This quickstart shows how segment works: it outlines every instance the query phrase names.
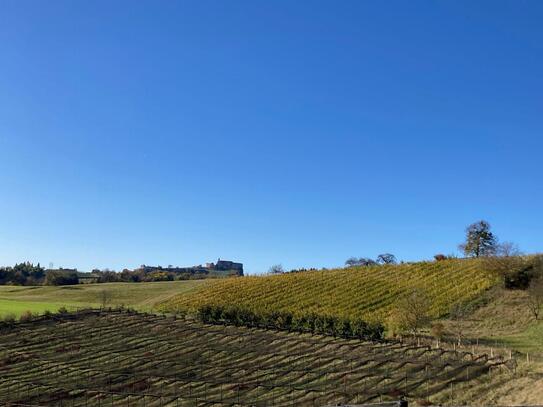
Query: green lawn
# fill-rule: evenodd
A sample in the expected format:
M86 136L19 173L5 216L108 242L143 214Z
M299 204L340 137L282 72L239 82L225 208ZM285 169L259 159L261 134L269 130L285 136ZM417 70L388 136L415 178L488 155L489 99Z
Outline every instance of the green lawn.
M55 311L64 306L69 309L81 307L96 307L100 305L102 293L106 292L110 300L108 306L126 305L141 310L152 310L155 304L165 300L174 295L192 291L205 284L207 280L189 280L188 281L133 283L84 284L71 286L0 286L0 316L13 313L17 316L28 310L34 313L41 313L46 310Z
M542 352L543 348L543 321L539 321L531 325L524 331L518 334L516 334L499 338L505 345L517 350L533 354Z

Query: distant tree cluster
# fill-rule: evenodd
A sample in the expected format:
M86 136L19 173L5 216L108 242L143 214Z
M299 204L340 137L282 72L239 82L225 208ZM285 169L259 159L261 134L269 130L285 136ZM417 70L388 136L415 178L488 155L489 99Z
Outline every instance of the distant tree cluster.
M36 265L28 262L17 264L12 267L0 267L0 285L39 285L43 284L45 277L45 269L38 264Z
M68 270L51 270L46 272L45 280L44 281L44 285L60 286L61 285L75 285L79 283L79 279L78 275L76 271Z
M244 275L238 270L213 270L200 266L182 268L170 266L166 268L159 266L154 267L142 266L134 270L123 269L120 273L107 268L102 270L94 269L90 272L79 272L75 269L45 269L38 264L34 265L28 261L11 267L0 267L0 285L23 285L28 286L51 285L70 285L82 283L138 282L145 282L168 281L213 278Z
M371 266L389 264L396 264L397 262L396 258L393 254L387 253L383 253L385 254L381 254L374 260L370 258L364 257L356 258L358 257L352 257L346 260L345 264L347 267L362 266Z
M159 266L155 268L141 267L134 270L124 269L120 272L107 269L102 270L96 269L92 270L91 275L97 283L120 282L152 282L163 281L186 280L209 278L215 277L216 276L203 269L195 268L187 268L185 272L173 271L169 269L176 269L172 267L164 268Z
M125 269L120 272L118 272L107 269L102 270L94 269L91 273L96 279L96 283L121 282L148 282L163 281L186 280L191 278L190 274L175 274L171 272L156 270L157 271L146 272L143 270L138 269L134 270Z
M29 262L24 262L11 267L0 267L0 285L17 285L26 286L49 285L61 285L78 284L78 274L76 270L66 270L62 269L54 270L47 270L40 266L40 264L35 265Z

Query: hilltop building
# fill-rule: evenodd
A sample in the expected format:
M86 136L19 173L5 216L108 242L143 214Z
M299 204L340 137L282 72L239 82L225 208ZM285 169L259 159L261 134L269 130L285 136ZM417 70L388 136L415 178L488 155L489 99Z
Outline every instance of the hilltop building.
M216 264L210 263L207 264L211 267L209 268L219 271L237 271L241 276L243 273L243 264L225 260L222 260L219 258Z
M137 270L145 273L158 272L156 271L178 274L209 274L214 272L218 272L222 274L243 276L243 264L231 261L223 260L219 258L217 263L206 263L204 267L201 265L189 267L171 267L151 266L143 265Z

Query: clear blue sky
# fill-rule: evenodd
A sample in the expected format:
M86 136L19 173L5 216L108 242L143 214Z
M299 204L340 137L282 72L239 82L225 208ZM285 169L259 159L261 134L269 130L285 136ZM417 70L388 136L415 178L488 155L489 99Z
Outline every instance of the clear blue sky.
M28 261L82 269L135 267L141 264L190 265L222 258L242 261L250 273L265 271L271 264L281 263L287 268L343 265L345 258L391 252L403 260L431 258L435 253L454 253L468 223L481 219L489 220L500 239L516 241L525 252L543 249L543 24L543 1L306 1L2 1L0 5L0 264Z

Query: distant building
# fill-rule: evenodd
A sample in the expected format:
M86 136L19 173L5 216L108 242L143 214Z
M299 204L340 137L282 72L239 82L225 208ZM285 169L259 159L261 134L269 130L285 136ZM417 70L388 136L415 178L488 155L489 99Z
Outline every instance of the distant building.
M230 261L222 260L221 261L220 257L215 265L215 270L222 271L232 270L235 271L239 272L243 275L243 264Z

